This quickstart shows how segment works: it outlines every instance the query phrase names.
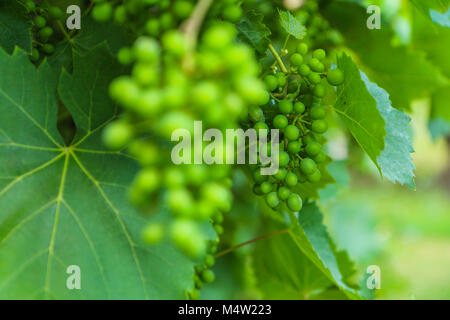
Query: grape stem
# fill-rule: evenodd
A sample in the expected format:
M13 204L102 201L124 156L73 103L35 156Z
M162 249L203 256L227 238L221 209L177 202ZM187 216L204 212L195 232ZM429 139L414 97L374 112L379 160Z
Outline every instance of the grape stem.
M196 46L199 32L204 19L211 5L214 0L199 0L196 5L190 17L185 21L181 27L186 36L188 44L190 50L194 50Z
M288 71L283 62L280 56L271 43L270 45L269 43L269 49L272 53L274 57L279 65L283 73L288 73Z
M234 251L246 245L251 244L264 239L271 237L289 232L289 229L283 229L285 230L281 230L257 237L248 241L242 243L230 248L224 250L218 253L213 258L217 258Z

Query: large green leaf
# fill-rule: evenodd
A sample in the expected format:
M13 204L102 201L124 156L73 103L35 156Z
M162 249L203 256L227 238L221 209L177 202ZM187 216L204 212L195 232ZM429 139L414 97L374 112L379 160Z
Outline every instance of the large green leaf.
M412 3L427 17L433 22L442 26L450 28L450 0L411 0Z
M243 42L250 44L256 51L260 55L264 55L268 48L270 41L268 37L271 35L271 32L263 22L263 15L259 14L254 11L250 11L245 15L237 25L238 32L238 39Z
M358 63L371 80L375 82L389 93L393 106L398 109L409 109L412 101L419 98L428 97L433 91L447 84L447 80L437 68L427 60L424 52L414 51L402 46L394 47L390 44L394 33L384 24L380 30L369 30L366 26L367 15L364 9L355 4L338 2L331 5L327 9L326 14L332 25L338 28L346 40L345 44L358 55Z
M29 22L29 18L25 15L27 14L25 8L16 1L0 1L0 47L4 48L10 54L14 51L14 47L18 46L30 54L31 51L31 25Z
M306 34L306 29L289 11L285 11L279 10L280 22L280 24L283 28L288 34L293 36L298 39L303 39Z
M398 182L414 188L414 167L410 153L414 151L412 146L410 134L410 118L404 113L392 107L388 95L385 91L369 80L365 74L359 70L350 57L343 53L337 60L337 65L345 74L344 84L337 89L337 99L334 109L339 115L356 140L369 156L383 175L393 182Z
M115 108L106 94L107 83L122 70L111 58L106 47L100 47L82 57L75 54L74 77L64 73L60 81L65 94L61 98L73 115L80 130L75 144L65 147L56 127L58 102L56 94L57 77L46 61L36 70L23 51L17 50L10 56L0 49L0 68L2 72L0 79L0 128L0 299L30 298L85 299L129 298L181 299L192 282L193 264L168 243L150 247L145 246L140 239L141 228L148 220L128 204L127 189L137 169L134 161L121 152L112 152L104 149L100 141L101 128L115 116ZM81 267L81 290L70 290L66 288L67 269L71 264Z
M322 221L322 214L314 203L307 203L296 218L292 213L290 226L286 227L281 223L265 223L269 231L287 229L287 233L277 235L267 239L259 241L254 253L254 267L258 282L258 286L266 299L305 299L314 298L327 293L330 289L338 288L340 292L340 298L361 299L361 297L354 288L350 287L347 281L350 275L354 275L354 268L347 255L336 250Z

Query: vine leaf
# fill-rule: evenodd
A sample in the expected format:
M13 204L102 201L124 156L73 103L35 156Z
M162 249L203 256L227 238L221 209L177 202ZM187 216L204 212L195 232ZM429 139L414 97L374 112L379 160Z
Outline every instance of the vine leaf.
M428 126L433 139L435 140L443 135L445 137L450 135L450 110L449 106L450 96L450 87L446 87L439 90L433 94L432 99L431 111L430 118Z
M422 13L428 18L435 23L444 27L450 28L450 0L429 0L425 1L421 0L410 0L419 10Z
M394 183L398 182L414 188L414 167L410 153L414 152L410 135L411 130L409 117L401 111L394 109L391 105L388 94L374 83L369 81L366 75L358 69L350 57L343 53L337 60L337 66L345 73L345 81L337 90L337 100L334 108L359 144L363 148L380 171L380 173Z
M427 60L424 51L412 51L408 48L403 46L392 47L391 42L393 31L384 25L380 30L369 30L366 26L367 15L364 9L353 3L339 3L331 4L327 7L326 14L331 24L341 32L346 40L345 45L357 54L359 64L368 77L389 93L393 107L402 110L408 110L413 100L426 97L439 88L448 84L447 78L441 73L439 69Z
M83 57L77 56L73 78L65 74L60 79L60 86L72 85L71 90L61 97L68 109L72 111L81 132L74 144L65 147L56 126L58 103L56 93L57 75L45 61L37 70L30 62L25 52L17 48L11 57L0 49L0 114L0 245L0 299L54 299L145 299L182 299L186 288L192 286L193 264L167 242L149 248L140 241L141 229L148 221L127 202L127 189L137 169L135 162L122 152L111 152L101 147L100 130L114 115L114 111L104 89L113 75L121 70L117 63L108 60L108 49L102 45ZM81 271L81 290L68 290L66 283L68 275L65 270L71 265L78 265ZM78 68L105 59L109 68ZM97 96L85 105L90 90L95 90ZM88 111L88 118L82 115Z
M31 37L31 26L27 17L25 8L16 1L2 1L0 4L0 47L4 48L9 55L14 51L14 47L18 46L28 53L31 53L32 40Z
M241 20L237 26L238 32L238 39L243 42L250 44L256 51L260 56L264 56L271 41L267 38L271 35L271 32L263 22L263 15L255 12L256 11L249 11Z
M288 34L293 36L298 39L303 39L306 34L306 28L288 11L279 10L280 23L283 28Z
M356 289L346 280L355 274L354 265L349 259L347 254L341 251L337 251L322 221L322 214L314 203L307 203L297 216L291 214L291 224L288 233L280 235L258 242L253 254L255 274L257 278L258 286L266 299L318 299L331 293L341 299L362 299ZM272 231L281 229L284 225L273 222L265 224Z

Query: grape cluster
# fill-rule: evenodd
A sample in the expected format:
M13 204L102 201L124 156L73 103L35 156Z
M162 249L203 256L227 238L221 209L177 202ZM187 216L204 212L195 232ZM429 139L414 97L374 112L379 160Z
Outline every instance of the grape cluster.
M304 40L308 43L313 44L316 46L326 46L330 45L333 46L338 45L342 43L342 35L335 29L330 26L328 21L322 16L319 10L318 1L309 0L296 12L295 16L308 30L307 34Z
M183 164L174 165L170 158L172 146L171 137L173 130L183 128L192 134L194 119L202 120L204 130L214 128L222 130L239 127L238 120L247 115L249 105L266 104L269 100L269 94L258 77L259 68L252 51L247 45L235 43L236 30L231 24L217 23L205 30L195 53L188 50L185 35L177 30L171 30L163 34L160 40L144 36L138 38L133 47L121 49L118 55L119 62L132 66L132 75L115 78L110 87L111 97L125 109L123 117L107 127L104 132L104 141L111 149L121 149L128 146L129 153L137 159L142 167L135 179L130 196L134 203L144 206L162 199L163 207L172 213L175 218L169 227L171 239L187 256L200 257L208 249L196 221L213 221L218 236L224 232L221 223L223 219L222 213L231 209L232 201L230 171L230 165ZM148 243L155 243L164 237L166 226L159 224L152 224L145 229L144 238ZM186 58L193 56L195 69L185 67ZM219 158L226 155L225 150L220 150ZM191 161L197 151L192 148ZM203 148L207 147L208 143L203 143Z
M345 79L341 70L337 69L329 71L325 63L326 53L323 49L317 49L310 54L306 43L302 42L297 45L296 52L289 56L290 70L283 66L287 72L277 72L265 76L264 81L272 96L271 103L261 107L257 106L249 109L249 117L255 129L279 129L281 133L278 160L280 169L272 176L262 175L258 165L253 172L254 193L258 195L264 195L267 205L276 210L281 209L284 205L290 210L297 213L302 207L302 199L295 191L297 184L306 182L315 183L321 181L321 173L318 165L326 161L327 157L322 149L322 145L326 140L321 136L327 131L326 110L321 102L326 93L327 83L333 86L341 85Z
M32 19L33 27L33 46L30 58L33 62L40 61L41 57L53 54L55 50L55 42L56 44L54 24L58 22L63 17L63 13L61 9L57 7L48 5L44 2L38 4L31 0L27 0L24 4Z
M98 21L103 22L113 19L120 24L124 24L133 29L139 34L155 37L166 31L176 28L179 24L190 16L194 8L196 0L177 0L173 1L169 0L118 0L114 1L96 0L92 13L93 18ZM142 12L148 12L148 15L142 15Z

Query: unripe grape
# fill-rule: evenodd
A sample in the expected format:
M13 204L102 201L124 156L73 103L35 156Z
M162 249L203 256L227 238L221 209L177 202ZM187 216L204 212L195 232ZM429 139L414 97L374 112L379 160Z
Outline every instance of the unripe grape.
M293 110L293 105L291 101L289 100L281 100L278 104L278 108L281 113L288 114L292 112Z
M172 30L165 33L162 38L162 42L164 49L168 51L170 53L176 56L181 56L185 53L186 47L186 43L185 39L183 35L180 31L176 30Z
M300 142L296 141L290 141L287 146L287 150L291 153L296 154L300 152L302 145Z
M192 289L188 291L186 292L188 293L186 293L188 297L188 299L193 300L199 300L200 298L200 294L198 290Z
M63 13L61 9L58 7L52 6L48 8L48 13L50 17L51 18L56 20L60 19L63 15Z
M125 76L117 78L111 83L110 88L110 94L112 98L122 104L123 106L128 107L134 106L136 102L140 95L139 89L132 79Z
M320 61L324 60L326 56L326 54L325 50L321 49L316 49L313 53L313 58L315 58Z
M314 174L312 174L307 177L309 182L314 183L316 183L320 181L321 179L321 174L319 170L317 169L312 173Z
M202 236L200 231L197 226L197 224L189 220L181 220L177 219L172 226L171 231L171 235L174 242L179 248L182 252L189 256L189 257L196 258L200 256L206 252L206 246L205 241Z
M281 87L286 85L287 79L284 73L277 73L276 75L278 83L279 86Z
M321 119L325 118L326 114L326 112L325 108L319 105L315 105L310 109L310 113L311 119L315 120L320 119Z
M313 92L314 96L320 98L324 97L326 92L325 87L320 84L318 84L314 87Z
M148 35L155 37L160 33L160 22L156 19L150 19L146 22L145 26L145 30Z
M284 131L284 135L288 140L292 141L297 140L300 134L299 130L296 126L292 125L288 125L285 129Z
M54 32L52 28L48 26L47 26L39 30L39 35L41 39L48 39L53 33Z
M274 128L278 129L282 129L286 128L288 124L288 119L283 115L279 114L275 116L273 120L273 124Z
M28 11L34 11L36 7L35 2L31 0L27 0L25 3L25 7L26 7Z
M313 141L306 146L306 151L309 156L313 157L317 155L321 152L322 147L320 143Z
M172 10L173 12L178 18L183 19L189 17L193 9L193 5L190 1L184 0L177 0L173 5Z
M131 127L128 123L120 121L116 121L108 125L103 132L103 141L108 148L117 150L122 148L126 146L126 145L131 139L133 135L133 132Z
M142 87L152 86L156 86L158 83L159 79L159 75L157 70L154 66L153 64L139 62L134 65L132 72L133 79Z
M289 154L284 151L280 151L279 154L279 166L281 167L285 167L289 165L290 159Z
M230 25L226 24L217 24L207 30L203 36L203 41L204 45L210 48L215 50L222 49L229 45L233 40L235 36L236 32L235 28Z
M183 187L185 185L186 181L185 177L182 171L177 167L174 167L167 169L164 174L164 185L169 189L174 189Z
M305 109L306 109L304 104L301 102L296 102L294 105L294 112L300 115L304 113Z
M46 19L41 16L36 16L36 18L34 20L34 24L37 28L41 29L42 28L46 25Z
M261 191L265 194L267 194L271 192L272 190L272 184L270 182L266 181L262 183L260 187L261 187Z
M272 91L276 90L278 87L278 81L276 77L272 75L268 75L264 77L264 82L266 86L267 90Z
M344 81L344 76L343 72L339 69L334 69L330 71L329 70L327 77L327 79L330 85L337 86L341 85Z
M31 53L30 57L31 61L35 62L39 60L40 56L39 50L35 48L33 48L31 52Z
M173 190L169 190L166 195L166 201L169 209L174 215L179 216L185 218L190 218L193 212L194 206L194 200L191 193L185 188L181 187Z
M295 53L291 55L290 60L291 65L295 66L296 67L300 67L302 65L303 61L303 57L302 55L298 53Z
M290 187L294 187L296 186L298 182L298 178L297 178L296 174L292 173L293 172L288 172L286 177L285 180L286 185L288 185Z
M326 161L326 154L323 152L321 152L318 154L313 158L316 163L318 164L322 163Z
M292 193L289 197L287 201L287 205L290 210L294 212L297 212L301 210L302 206L302 200L298 194Z
M290 189L286 187L282 186L284 187L280 187L278 191L278 197L282 200L287 200L289 196L291 193Z
M43 52L48 53L46 54L51 54L55 51L55 47L51 44L44 44L42 48Z
M216 232L219 236L223 234L224 232L223 226L219 225L214 225L214 228Z
M320 134L322 134L326 132L328 128L328 125L326 121L321 119L319 120L314 120L311 127L313 132Z
M205 257L204 264L207 268L211 268L215 263L215 259L214 258L211 254L207 254Z
M159 18L159 24L161 28L161 30L168 30L174 27L175 25L175 23L173 15L169 12L166 12L162 14L161 15Z
M162 239L164 235L164 229L162 225L160 224L153 223L146 226L144 230L142 236L144 242L151 245L154 244L159 243Z
M317 170L317 166L315 162L312 159L308 158L304 158L300 163L300 170L307 175L311 175L312 174Z
M114 19L117 23L122 24L126 22L127 20L127 11L125 7L126 6L120 5L116 7L114 13Z
M242 16L242 9L239 5L231 4L233 5L228 5L223 11L223 17L227 20L233 22L237 22Z
M311 72L311 70L309 66L305 64L302 64L299 68L298 72L299 72L300 75L304 77L308 76Z
M253 172L253 179L255 182L255 183L259 184L263 183L263 182L268 180L270 178L266 175L262 175L260 170L258 169Z
M320 61L315 58L313 58L309 61L309 65L313 71L318 72L320 73L324 71L324 66Z
M256 106L251 106L249 109L249 116L252 121L256 122L265 120L264 112L263 111L260 107Z
M284 180L287 174L287 170L283 168L279 168L275 174L274 175L275 179L279 180L280 181Z
M110 3L105 2L103 3L98 4L93 8L92 13L92 15L94 19L100 22L104 22L109 21L113 13L113 9Z
M307 54L308 50L308 45L305 43L299 43L296 48L296 50L299 54L303 55L303 56Z
M253 128L255 129L258 136L263 133L259 131L261 130L267 130L265 131L265 135L267 135L269 130L269 129L268 125L264 122L262 121L256 122Z
M201 274L201 279L206 283L212 283L214 281L215 277L214 272L209 269L205 269Z
M278 192L272 192L268 194L267 193L265 200L266 198L266 202L269 207L273 208L277 207L280 203L277 193Z
M311 72L308 76L308 80L313 84L317 84L316 85L320 83L321 82L321 78L319 74L317 73L315 73Z
M139 37L136 41L133 47L133 52L136 59L141 62L156 63L159 59L160 49L159 45L157 41L151 38L145 37Z

